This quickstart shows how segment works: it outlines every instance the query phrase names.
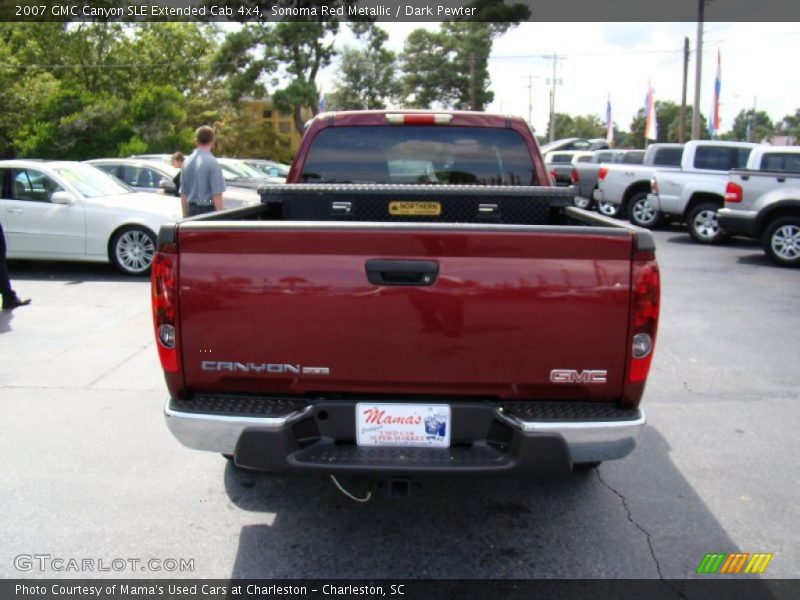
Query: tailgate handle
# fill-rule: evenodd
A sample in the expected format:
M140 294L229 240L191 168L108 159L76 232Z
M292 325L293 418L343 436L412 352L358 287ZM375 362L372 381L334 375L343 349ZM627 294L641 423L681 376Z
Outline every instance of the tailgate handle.
M439 265L437 261L419 260L393 260L371 259L366 261L365 266L367 277L371 284L386 286L430 286L435 282L438 275Z

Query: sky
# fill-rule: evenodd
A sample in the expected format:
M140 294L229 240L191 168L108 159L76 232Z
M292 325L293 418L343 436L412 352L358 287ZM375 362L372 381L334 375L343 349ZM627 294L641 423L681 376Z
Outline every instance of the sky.
M523 23L495 41L489 63L491 86L496 98L487 111L528 117L529 80L531 76L531 120L537 132L544 135L549 117L549 81L552 77L553 60L541 57L555 53L563 58L557 62L557 77L562 83L556 87L556 111L573 115L593 113L605 121L606 103L610 94L613 118L619 129L627 131L634 115L644 104L648 81L652 82L656 100L670 100L679 104L681 99L684 36L690 39L690 57L687 102L692 105L694 94L696 23ZM711 112L718 49L722 61L720 111L721 131L729 130L738 111L756 106L757 110L765 110L775 122L800 108L800 85L790 73L800 51L800 23L709 23L705 25L700 108L705 117ZM399 52L408 33L417 27L438 28L439 23L380 23L390 36L389 46ZM335 65L321 73L320 80L324 90L334 89ZM339 44L353 44L349 35L342 35Z

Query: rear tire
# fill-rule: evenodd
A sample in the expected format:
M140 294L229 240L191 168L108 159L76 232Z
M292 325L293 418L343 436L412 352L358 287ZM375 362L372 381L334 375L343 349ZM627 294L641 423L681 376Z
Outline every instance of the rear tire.
M766 254L777 266L788 267L800 267L800 216L789 216L777 219L767 226L762 240L762 244Z
M687 228L690 234L695 241L705 244L715 244L720 243L729 237L722 230L718 224L717 213L719 206L711 202L703 202L694 207L689 213L687 221Z
M622 206L605 201L601 201L597 203L597 211L602 215L614 218L621 218Z
M643 192L639 192L632 197L628 203L628 214L630 222L637 226L648 229L653 229L659 225L662 221L662 215L648 200L648 194Z
M592 200L581 196L574 196L573 203L576 207L587 210L591 209L592 205Z

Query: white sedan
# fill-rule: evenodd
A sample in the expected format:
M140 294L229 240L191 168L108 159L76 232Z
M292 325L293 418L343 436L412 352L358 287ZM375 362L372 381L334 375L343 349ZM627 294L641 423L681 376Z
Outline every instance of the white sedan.
M110 262L122 272L133 275L146 273L150 268L155 250L156 237L161 225L181 218L180 200L175 197L136 192L119 180L90 165L74 162L46 162L30 160L0 161L3 188L0 200L0 221L5 232L8 258L102 262Z

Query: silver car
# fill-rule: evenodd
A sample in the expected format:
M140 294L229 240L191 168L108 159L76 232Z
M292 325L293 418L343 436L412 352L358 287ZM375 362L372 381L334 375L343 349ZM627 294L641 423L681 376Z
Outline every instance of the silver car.
M86 162L121 180L138 191L155 193L163 190L175 196L174 178L180 170L167 163L159 160L121 159L93 159Z
M157 193L164 192L169 195L177 195L174 179L179 170L161 159L111 158L109 159L93 159L86 162L118 178L138 191ZM255 189L240 186L231 181L234 177L229 175L223 167L223 174L229 185L223 195L223 205L227 209L254 205L260 203L260 197Z

